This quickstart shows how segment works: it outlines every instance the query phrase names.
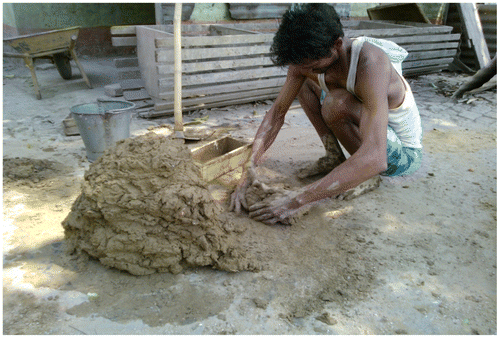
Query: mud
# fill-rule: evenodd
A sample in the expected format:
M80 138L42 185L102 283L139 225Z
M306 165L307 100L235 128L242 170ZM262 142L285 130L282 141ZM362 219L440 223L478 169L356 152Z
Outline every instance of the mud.
M143 136L122 141L91 165L85 176L81 194L76 201L70 213L63 223L68 252L79 254L85 253L98 259L104 265L127 271L135 275L143 275L159 272L179 273L187 266L212 266L218 269L230 271L255 270L258 264L246 255L237 238L244 229L235 225L219 204L215 203L192 158L189 149L179 141L150 133Z

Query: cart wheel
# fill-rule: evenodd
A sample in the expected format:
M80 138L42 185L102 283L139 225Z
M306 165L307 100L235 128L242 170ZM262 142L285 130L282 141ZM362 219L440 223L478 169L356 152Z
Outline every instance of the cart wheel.
M71 69L70 59L66 53L58 53L53 56L54 62L57 68L59 73L63 79L67 80L71 79L72 75L72 67Z

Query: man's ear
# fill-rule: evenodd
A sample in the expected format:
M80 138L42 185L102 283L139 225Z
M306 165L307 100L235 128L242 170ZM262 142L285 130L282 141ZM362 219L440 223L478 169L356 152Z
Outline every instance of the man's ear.
M340 49L342 47L343 43L343 40L340 36L335 42L333 46L335 48Z

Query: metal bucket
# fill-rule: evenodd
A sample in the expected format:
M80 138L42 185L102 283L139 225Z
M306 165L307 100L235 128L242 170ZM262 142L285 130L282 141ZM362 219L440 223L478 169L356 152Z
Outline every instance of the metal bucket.
M70 110L84 143L89 162L94 162L104 151L112 146L118 141L130 137L130 122L135 104L130 102L98 100L96 103L83 104L72 107Z

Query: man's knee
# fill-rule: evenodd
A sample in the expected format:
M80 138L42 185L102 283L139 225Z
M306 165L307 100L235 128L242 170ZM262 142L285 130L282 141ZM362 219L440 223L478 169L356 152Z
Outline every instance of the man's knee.
M350 121L358 119L361 108L361 102L351 93L344 89L336 89L329 92L326 96L323 102L322 110L321 110L323 118L327 123L337 123L348 120Z
M319 89L319 86L309 79L307 79L302 86L298 94L298 98L301 99L310 99L312 94L316 97L319 97L318 94L321 95L321 89Z

